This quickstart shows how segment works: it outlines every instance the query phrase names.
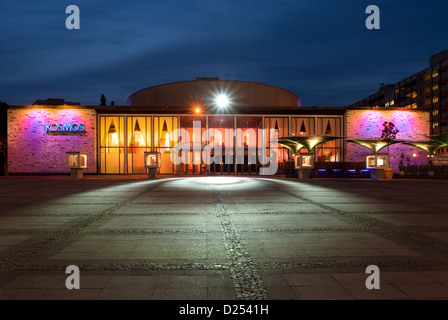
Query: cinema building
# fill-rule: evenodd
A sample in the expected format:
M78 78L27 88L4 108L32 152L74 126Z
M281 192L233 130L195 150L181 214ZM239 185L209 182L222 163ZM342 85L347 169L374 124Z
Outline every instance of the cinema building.
M10 106L8 110L8 174L66 174L71 171L66 166L66 152L84 152L87 156L87 167L83 172L94 174L145 174L144 151L159 151L161 155L160 174L174 175L205 174L256 174L260 166L258 161L250 162L248 155L251 146L269 153L269 135L266 140L266 149L260 148L260 136L249 134L260 129L277 129L279 137L305 135L324 135L340 137L319 146L314 150L316 162L364 162L369 150L359 145L348 143L346 139L379 138L385 121L393 122L400 131L397 137L404 140L421 139L421 134L429 134L429 111L394 108L351 107L304 107L296 94L281 88L259 83L222 80L215 78L197 78L196 80L169 83L140 90L129 97L126 106L87 106L55 100L36 101L34 105ZM170 159L170 151L182 142L172 132L177 129L186 129L193 144L202 146L211 145L221 145L223 152L223 162L205 165L200 154L191 153L190 163L175 165ZM427 163L426 155L422 150L406 145L395 145L390 147L391 164L396 166L402 152L408 156L417 153L413 160L419 163ZM279 146L277 155L280 166L295 156L291 151ZM236 164L233 160L239 152L244 152L244 164ZM204 133L211 129L221 133L221 138L209 137ZM239 135L226 136L226 129L239 129ZM195 121L200 124L200 132L193 130Z

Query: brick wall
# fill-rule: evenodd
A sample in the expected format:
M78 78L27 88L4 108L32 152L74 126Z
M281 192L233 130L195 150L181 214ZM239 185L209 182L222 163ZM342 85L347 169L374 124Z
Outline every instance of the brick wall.
M423 135L429 135L430 131L429 119L430 120L429 112L425 111L397 110L372 110L347 110L345 117L345 130L347 139L380 138L383 128L384 121L392 122L399 131L397 135L397 139L404 140L428 140ZM427 164L428 160L426 152L416 147L400 144L389 146L389 153L391 165L397 172L400 159L402 152L405 156L404 164L406 165L406 158L410 159L410 165L414 164L413 153L416 153L415 164ZM347 142L345 151L346 161L365 161L365 156L372 153L369 149L354 143ZM379 153L387 153L387 148L379 150Z
M12 174L28 173L39 174L49 173L53 174L64 173L70 173L70 169L66 169L66 152L77 151L86 153L88 158L88 168L84 169L84 173L96 173L96 113L93 109L62 106L58 107L40 107L29 106L8 109L8 171ZM80 133L63 133L59 132L47 133L46 124L52 123L84 123L86 132Z

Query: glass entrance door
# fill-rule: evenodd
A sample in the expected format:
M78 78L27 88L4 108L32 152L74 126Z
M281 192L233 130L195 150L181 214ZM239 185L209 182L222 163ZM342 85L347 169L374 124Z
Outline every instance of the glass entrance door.
M186 151L181 151L181 158L183 159L182 163L178 165L178 172L182 175L203 175L207 173L207 168L202 158L202 151L205 145L205 132L207 124L206 123L206 117L198 115L196 116L180 116L180 128L185 131L184 136L179 139L179 143L187 149Z
M236 174L256 174L259 166L257 154L258 136L258 130L262 128L262 117L239 116L236 120L237 129L236 132L236 146L235 150L236 154L235 161L236 159Z
M210 174L220 175L225 174L234 174L235 167L234 164L234 116L224 116L218 115L209 117L209 131L211 134L207 142L214 147L212 154L213 163L210 164Z

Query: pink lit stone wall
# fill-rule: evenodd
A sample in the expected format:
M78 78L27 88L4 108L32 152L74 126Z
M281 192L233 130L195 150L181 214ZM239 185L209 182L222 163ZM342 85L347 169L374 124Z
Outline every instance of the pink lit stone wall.
M347 139L358 139L381 138L383 127L385 121L394 123L399 132L396 139L405 140L428 140L423 135L430 135L430 117L429 112L425 111L397 110L370 110L347 110L345 117L345 130ZM401 153L405 154L404 164L406 165L406 158L410 159L410 165L414 164L413 153L416 153L415 164L427 164L428 160L426 152L418 148L402 144L397 144L389 147L389 154L391 165L397 172ZM372 153L368 148L347 141L345 153L347 162L358 162L365 161L365 156ZM387 147L380 150L379 153L387 153Z
M53 174L70 173L70 169L66 169L66 152L76 151L86 153L88 158L88 168L84 169L84 173L96 173L96 113L93 109L61 106L62 107L36 107L32 106L8 109L8 173L27 173L40 174L49 173ZM49 134L46 130L47 123L85 123L85 133L65 133Z

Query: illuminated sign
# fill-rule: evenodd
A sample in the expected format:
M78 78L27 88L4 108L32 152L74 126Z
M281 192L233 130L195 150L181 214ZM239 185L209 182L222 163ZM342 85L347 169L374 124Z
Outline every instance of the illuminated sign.
M81 123L47 123L46 126L46 132L49 133L85 133L85 124Z

